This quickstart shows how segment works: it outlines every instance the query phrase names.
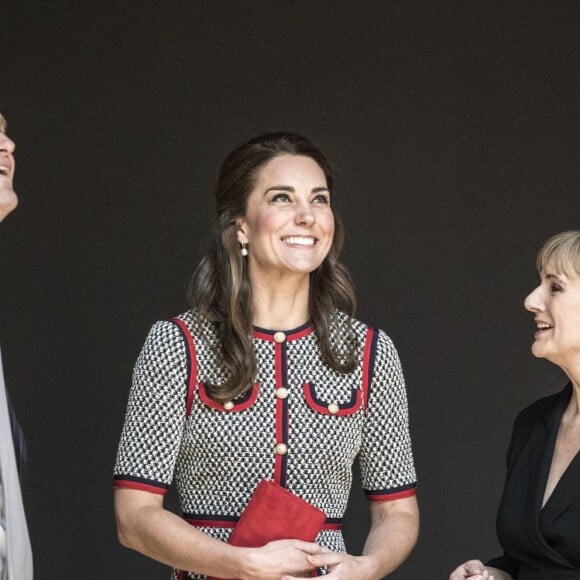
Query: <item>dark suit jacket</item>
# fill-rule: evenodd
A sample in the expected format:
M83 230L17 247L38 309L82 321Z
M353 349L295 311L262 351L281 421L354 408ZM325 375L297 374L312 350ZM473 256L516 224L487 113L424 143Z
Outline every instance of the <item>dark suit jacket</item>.
M519 414L515 422L507 457L507 475L497 520L498 537L504 550L504 556L490 561L487 564L505 570L518 580L555 580L580 579L580 453L575 457L561 478L545 506L541 507L551 463L560 422L572 395L572 387L569 383L560 393L538 400Z

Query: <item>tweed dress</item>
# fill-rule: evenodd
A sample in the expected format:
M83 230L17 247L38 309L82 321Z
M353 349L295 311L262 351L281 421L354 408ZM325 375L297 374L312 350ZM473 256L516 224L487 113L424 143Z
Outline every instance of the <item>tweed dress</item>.
M260 479L272 480L324 511L328 519L316 542L334 551L346 551L340 527L351 487L353 461L359 456L364 491L370 501L386 501L414 495L416 482L408 423L407 397L400 362L394 345L385 333L353 320L353 328L358 344L358 361L354 371L343 375L323 363L315 334L309 324L290 330L278 331L254 328L253 343L258 369L256 383L238 398L221 404L211 399L204 385L221 383L225 378L215 349L216 340L212 324L195 311L189 311L172 320L154 324L137 361L114 472L114 486L164 494L172 483L176 486L184 519L212 537L226 541ZM337 312L331 325L330 341L339 354L346 349L345 314ZM206 575L173 569L172 579L203 580Z

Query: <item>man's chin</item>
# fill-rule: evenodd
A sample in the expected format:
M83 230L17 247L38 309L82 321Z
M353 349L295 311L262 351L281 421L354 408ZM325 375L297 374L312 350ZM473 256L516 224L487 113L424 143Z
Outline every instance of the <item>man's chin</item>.
M18 198L13 190L0 190L0 222L16 208L18 204Z

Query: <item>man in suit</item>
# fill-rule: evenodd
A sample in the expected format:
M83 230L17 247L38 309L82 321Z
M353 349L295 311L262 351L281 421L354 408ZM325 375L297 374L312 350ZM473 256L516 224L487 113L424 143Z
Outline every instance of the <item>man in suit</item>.
M12 408L7 398L0 354L0 580L33 580L33 570L32 554L21 494L19 475L24 461L25 449L24 440ZM15 170L14 143L6 134L6 121L0 113L0 223L17 205L18 199L13 187L13 179Z

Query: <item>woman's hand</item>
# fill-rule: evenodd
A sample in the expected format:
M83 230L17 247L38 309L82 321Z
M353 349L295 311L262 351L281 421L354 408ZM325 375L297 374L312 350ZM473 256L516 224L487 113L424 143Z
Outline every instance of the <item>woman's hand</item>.
M368 556L353 556L345 553L331 552L326 552L315 555L308 556L307 560L310 564L312 569L319 568L326 568L328 573L323 576L329 580L378 580L377 570ZM300 577L289 575L284 575L281 580L295 580Z
M457 567L451 574L448 580L463 580L467 579L472 580L512 580L510 575L495 568L488 567L478 560L469 560Z
M163 509L163 496L144 491L129 489L117 489L115 493L115 505L119 537L123 544L170 566L184 570L199 570L208 576L223 578L238 578L242 580L279 580L285 574L308 577L314 566L307 560L308 556L321 553L325 549L317 544L295 540L282 540L271 542L260 548L244 548L234 546L213 538L190 525L175 514Z
M309 557L323 552L324 548L314 543L288 539L273 541L259 548L242 548L248 552L244 557L244 567L240 576L241 580L278 580L285 575L291 578L307 578L316 567L309 561Z
M390 501L371 502L371 528L364 547L362 556L355 556L340 552L331 552L323 549L306 557L311 569L327 568L325 577L331 580L378 580L396 569L408 555L416 541L418 533L418 511L416 498L413 496ZM288 572L280 577L284 580L295 580L301 576Z

